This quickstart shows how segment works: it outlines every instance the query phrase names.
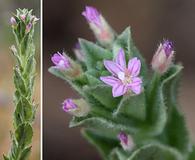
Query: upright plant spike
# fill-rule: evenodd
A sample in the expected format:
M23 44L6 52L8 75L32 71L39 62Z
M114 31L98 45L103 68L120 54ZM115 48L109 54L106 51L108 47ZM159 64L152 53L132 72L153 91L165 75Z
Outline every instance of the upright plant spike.
M13 117L14 117L13 122L14 128L11 132L11 139L12 143L10 151L7 155L4 155L4 160L27 160L31 151L31 143L33 135L33 130L32 125L35 118L36 110L36 105L33 99L33 93L34 85L36 70L35 51L35 47L33 43L34 29L35 24L36 24L38 19L32 14L32 10L22 9L17 9L16 11L17 13L13 15L10 20L12 28L13 33L15 37L16 45L11 47L11 50L16 60L16 65L14 68L14 78L15 90L14 99L15 109Z
M152 74L148 74L148 69L143 57L135 46L131 36L130 27L118 35L112 30L107 30L103 24L109 26L107 22L102 23L103 16L93 7L87 7L82 14L87 20L97 39L97 43L93 43L83 39L79 39L79 54L82 55L82 60L77 55L77 62L64 55L66 58L61 57L62 62L58 61L58 63L52 59L54 66L49 69L51 73L66 81L82 96L81 100L77 100L68 99L64 101L63 106L64 111L74 115L69 127L83 126L82 135L93 145L94 145L105 160L195 160L195 150L190 141L184 118L178 107L177 96L178 81L183 67L173 63L173 57L175 53L173 49L173 43L167 40L163 41L158 48L152 60ZM104 40L97 36L98 31L109 31L109 35L114 35L107 45ZM69 67L58 67L64 66L65 62L70 62Z

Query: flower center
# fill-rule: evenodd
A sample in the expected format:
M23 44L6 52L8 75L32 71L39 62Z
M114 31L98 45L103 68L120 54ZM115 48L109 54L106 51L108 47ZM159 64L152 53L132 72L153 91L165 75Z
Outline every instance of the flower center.
M124 84L128 84L132 82L132 78L130 74L128 72L124 73L125 72L120 72L118 73L118 77L122 82Z

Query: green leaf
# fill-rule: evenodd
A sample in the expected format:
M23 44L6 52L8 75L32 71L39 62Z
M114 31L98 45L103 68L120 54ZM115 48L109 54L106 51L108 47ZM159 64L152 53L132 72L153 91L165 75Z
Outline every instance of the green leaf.
M112 139L107 137L106 138L103 136L98 134L94 131L93 130L85 129L86 130L82 130L82 134L89 142L90 143L94 146L96 147L100 154L103 158L103 159L108 160L108 156L112 150L114 148L119 145L119 143L116 139Z
M101 84L101 81L89 73L87 71L85 74L88 80L89 85L92 86L99 84Z
M127 160L128 156L127 152L126 152L123 150L118 148L114 148L110 154L109 157L110 160Z
M109 51L105 49L100 47L97 45L93 43L83 39L79 39L79 42L82 50L85 55L86 59L85 63L86 63L88 70L93 69L91 68L96 68L97 62L100 61L103 63L103 60L106 59L112 59L112 53Z
M21 98L16 106L15 114L20 115L21 118L23 122L31 122L33 114L32 107L31 103L24 97L21 97Z
M130 43L131 47L131 52L133 55L133 57L138 57L141 61L141 71L140 72L141 78L142 76L145 81L144 84L148 79L148 74L147 76L148 72L148 68L147 64L145 60L141 54L138 49L135 45L132 38L131 39Z
M160 136L165 137L166 137L165 140L166 144L177 149L184 154L187 154L189 151L189 137L188 132L186 128L185 120L182 114L178 112L177 108L173 107L175 108L172 108L172 112L171 113L164 131L162 135Z
M64 80L70 84L73 88L74 89L81 95L84 96L84 92L83 92L81 87L83 86L78 86L78 82L77 84L73 83L73 81L71 81L71 79L65 74L68 72L60 70L55 67L50 67L48 71L52 74L56 76L57 77L62 78L60 79Z
M31 149L32 147L31 146L26 148L22 151L20 158L22 160L28 160L28 159L30 155Z
M21 148L25 148L24 147L29 145L31 142L33 134L32 126L28 123L24 123L19 126L18 127L15 132L16 139L19 144L21 147Z
M138 149L132 153L132 155L126 160L183 160L183 158L180 154L180 153L173 149L167 146L165 146L158 144L151 144L144 146Z
M25 73L28 78L28 75L35 72L36 60L35 62L34 55L31 55L27 60L25 69Z
M55 67L50 67L48 70L49 72L57 77L62 79L66 81L70 81L70 79L68 76L67 78L66 71L61 70Z
M126 58L128 59L132 57L131 52L130 46L130 42L131 36L130 27L127 27L116 39L114 42L113 47L113 51L114 57L116 57L120 49L123 48L126 54Z
M112 93L112 88L110 86L104 85L97 85L93 87L87 87L87 85L84 89L85 92L91 95L103 105L107 108L113 110L115 109L120 101L120 97L118 98L113 98Z
M177 97L178 93L177 92L179 87L179 83L181 72L183 67L179 65L175 65L164 75L163 79L167 79L164 77L170 77L168 81L164 84L163 92L165 97L166 105L168 108L167 113L168 111L168 120L164 131L160 137L165 143L177 149L183 153L183 154L187 154L189 151L189 145L190 143L189 136L185 121L183 114L179 112L179 110L177 102Z
M189 155L188 160L195 160L195 146L193 146L192 150Z
M14 82L17 90L19 91L24 95L26 95L26 89L25 82L22 75L21 75L20 71L16 68L14 70Z
M84 127L92 129L96 129L98 131L102 132L103 134L107 134L107 133L111 134L109 136L115 135L113 136L115 136L121 131L128 132L126 133L134 134L138 132L139 132L139 124L137 124L133 122L127 121L127 119L119 119L121 118L115 119L111 119L109 120L102 117L94 117L88 116L83 118L75 117L70 121L69 126L70 127L84 126ZM115 120L117 121L114 121Z
M162 91L163 83L160 83L160 76L157 74L155 74L152 79L150 84L148 84L149 86L146 91L147 93L147 99L146 115L147 115L146 120L150 127L149 128L149 133L150 131L152 135L156 135L160 134L163 130L166 124L167 120L166 105L165 107L164 99Z
M114 113L114 115L123 114L127 116L128 117L132 117L140 120L144 120L146 115L145 116L146 112L145 100L145 96L144 92L139 95L137 95L131 96L133 95L123 96L123 97L116 110Z
M5 155L3 155L4 160L9 160L9 158Z

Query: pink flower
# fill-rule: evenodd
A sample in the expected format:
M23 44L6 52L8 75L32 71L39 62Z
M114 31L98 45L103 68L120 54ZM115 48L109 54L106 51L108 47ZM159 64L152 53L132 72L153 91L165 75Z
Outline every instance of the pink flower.
M105 83L111 86L112 86L112 91L113 97L117 97L125 94L129 91L131 91L135 94L137 94L137 95L141 93L142 88L141 83L142 85L142 79L139 77L138 76L140 72L141 67L141 63L139 59L136 57L129 60L128 65L127 67L126 65L125 54L123 50L124 49L120 49L115 61L106 60L104 61L104 65L109 72L112 73L112 76L108 76L100 77L101 80Z
M66 70L66 69L70 68L70 62L68 58L69 57L64 56L66 55L61 54L58 52L54 54L51 59L52 61L58 69Z
M152 69L157 72L161 74L165 73L169 68L172 62L174 55L173 45L171 41L165 40L164 42L160 44L154 56L153 57L151 65L152 63Z

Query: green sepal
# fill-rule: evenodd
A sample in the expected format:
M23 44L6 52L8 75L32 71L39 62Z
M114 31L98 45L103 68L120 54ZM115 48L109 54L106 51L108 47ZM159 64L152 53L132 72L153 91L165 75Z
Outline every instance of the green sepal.
M131 117L141 120L145 120L146 115L144 114L146 114L145 97L145 95L143 91L140 95L124 95L122 99L117 107L116 111L113 114L117 116L117 115L122 114L128 116L126 117Z
M87 129L83 129L82 132L82 134L89 142L90 143L97 148L97 149L104 160L108 160L108 156L112 150L114 148L119 145L119 142L115 139L110 138L106 137L106 138L103 136L102 135L98 135L95 131Z
M112 59L112 53L110 51L100 47L97 45L89 41L83 39L79 39L79 41L83 54L84 52L85 58L85 62L88 69L89 70L93 68L97 68L96 67L98 61L103 61L105 59Z
M130 157L126 160L183 160L183 158L181 154L172 148L170 148L170 147L158 144L148 144L150 145L146 145L134 151Z

